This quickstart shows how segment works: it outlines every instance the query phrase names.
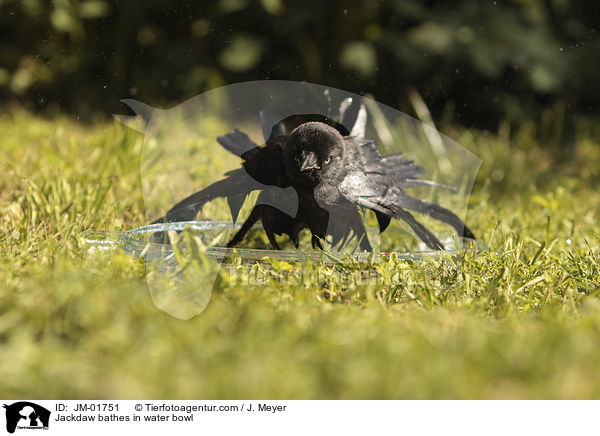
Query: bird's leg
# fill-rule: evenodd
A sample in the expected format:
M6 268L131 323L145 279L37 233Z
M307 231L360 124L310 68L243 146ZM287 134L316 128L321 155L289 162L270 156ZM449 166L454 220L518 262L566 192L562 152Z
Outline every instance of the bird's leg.
M327 234L332 235L332 247L343 247L348 240L352 230L353 236L359 240L361 250L372 251L361 216L358 211L355 205L350 203L346 203L335 207L329 212L329 220L327 230Z
M295 226L294 225L294 229L289 235L293 242L296 248L300 247L299 246L299 232L306 226L305 224L301 222L297 222Z
M293 218L276 208L266 204L258 204L252 210L249 216L240 229L228 244L228 247L232 247L240 243L254 224L260 219L263 224L263 228L273 248L277 250L281 249L275 238L275 234L287 233L297 248L298 246L298 233L302 226Z
M311 244L313 249L319 248L317 249L323 250L323 248L321 242L320 243L321 238L314 234L312 235Z
M287 234L297 248L299 243L298 239L298 235L303 226L303 224L276 207L269 205L264 205L264 208L262 218L263 227L272 245L276 249L280 249L280 248L275 239L274 234L278 235Z
M227 245L227 247L233 247L241 242L252 227L263 215L263 210L265 205L256 205L252 210L249 216L243 224L239 231L237 232Z
M372 251L372 248L367 236L365 228L360 216L356 211L356 207L354 205L355 213L351 214L350 225L355 235L360 241L360 247L362 251Z
M303 216L306 221L306 225L312 233L311 244L314 249L318 248L323 250L321 242L328 233L328 226L330 217L329 212L318 205L311 192L309 195L300 197L300 202L297 216Z
M264 225L264 220L263 222L263 227L268 238L270 242L274 249L278 250L282 250L281 249L276 240L273 232L271 228L267 226Z
M359 238L361 251L369 251L369 252L373 250L367 236L366 231L361 221L352 226L352 228L358 240Z

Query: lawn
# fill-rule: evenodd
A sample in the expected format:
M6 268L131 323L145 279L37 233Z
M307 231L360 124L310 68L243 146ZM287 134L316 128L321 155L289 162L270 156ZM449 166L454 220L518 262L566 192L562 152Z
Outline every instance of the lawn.
M599 184L600 146L586 128L577 128L572 148L538 142L538 125L526 124L509 134L508 122L492 133L445 125L443 132L484 159L470 199L467 222L490 250L468 251L455 256L412 261L390 259L376 266L382 280L376 283L337 282L335 272L349 274L355 266L273 264L273 270L302 271L312 267L320 273L315 279L282 287L277 281L239 285L223 270L216 281L209 304L202 314L184 321L157 309L149 295L143 262L121 252L88 252L83 230L119 231L146 224L139 167L143 135L112 121L101 120L86 126L64 116L50 121L16 109L0 115L0 341L5 358L0 361L0 393L3 398L181 398L357 399L362 398L430 399L441 398L600 398L600 201Z

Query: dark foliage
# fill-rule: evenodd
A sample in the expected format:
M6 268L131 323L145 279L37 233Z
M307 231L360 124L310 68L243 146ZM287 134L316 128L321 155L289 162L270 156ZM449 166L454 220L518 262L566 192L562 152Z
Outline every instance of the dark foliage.
M434 118L450 117L462 124L496 129L500 119L542 119L548 110L561 118L596 114L600 105L597 64L600 54L600 40L597 36L600 21L595 0L533 0L529 2L461 0L449 1L395 0L364 2L352 0L334 1L237 0L170 2L143 0L54 0L5 0L0 5L0 97L6 101L16 101L39 110L66 110L84 118L96 113L122 112L120 98L133 97L154 105L171 105L216 86L248 80L267 79L303 80L341 88L360 94L370 93L381 102L409 111L407 86L417 89L433 112Z

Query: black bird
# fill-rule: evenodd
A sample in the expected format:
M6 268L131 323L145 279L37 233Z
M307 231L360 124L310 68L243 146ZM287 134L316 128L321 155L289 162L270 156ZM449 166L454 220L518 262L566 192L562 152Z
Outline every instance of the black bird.
M366 111L363 105L354 104L348 99L341 104L339 122L320 116L308 116L316 121L302 122L287 136L284 121L273 126L264 147L259 147L243 133L237 130L216 139L222 146L243 159L242 168L226 173L227 177L188 197L171 208L164 217L154 222L186 221L193 219L204 204L217 197L227 197L234 221L246 197L252 190L261 190L257 203L247 219L227 246L234 246L240 243L253 225L260 219L273 248L280 249L274 235L287 234L298 248L299 232L306 227L312 232L312 246L322 248L320 240L331 234L333 246L345 242L351 234L360 239L360 249L371 250L357 206L373 210L376 215L381 233L387 228L392 218L404 220L427 246L433 249L444 249L443 244L405 209L422 213L449 224L463 237L475 239L474 235L454 213L438 205L407 195L403 189L423 185L444 186L418 178L423 169L397 155L381 157L373 140L364 138ZM345 125L352 125L350 132ZM266 114L261 114L262 122Z
M409 161L403 160L398 154L382 159L373 140L341 136L337 130L323 123L309 122L299 126L289 135L284 150L284 164L292 186L299 192L311 193L318 206L333 214L350 217L348 224L357 235L359 229L354 227L352 211L356 211L356 205L373 210L376 214L382 232L389 224L391 217L405 221L425 243L431 249L443 249L441 242L427 229L414 218L406 209L425 214L451 225L461 237L475 239L474 235L454 213L440 206L406 194L402 187L418 181L411 178L420 170ZM335 218L332 225L336 226Z

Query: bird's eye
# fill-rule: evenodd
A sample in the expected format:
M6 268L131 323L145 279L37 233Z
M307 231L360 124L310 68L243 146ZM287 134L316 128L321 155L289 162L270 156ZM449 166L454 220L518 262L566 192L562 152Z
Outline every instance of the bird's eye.
M326 165L330 163L331 162L331 158L329 157L327 157L324 161L324 165Z

